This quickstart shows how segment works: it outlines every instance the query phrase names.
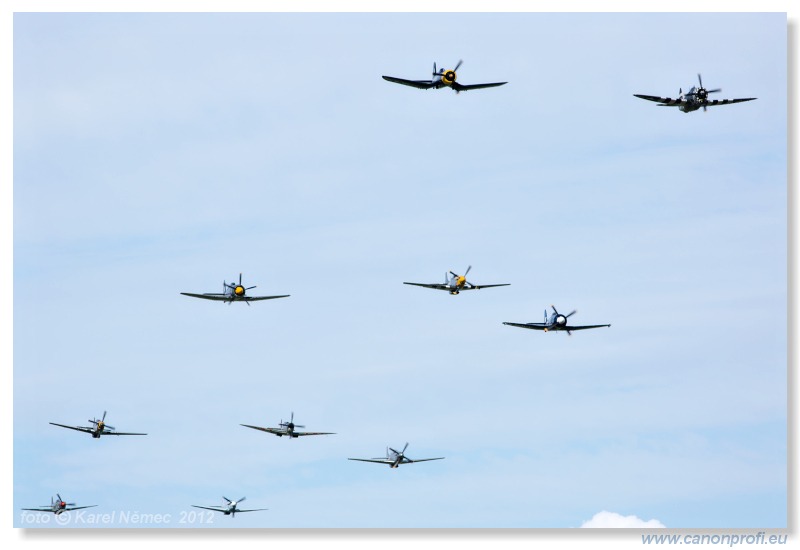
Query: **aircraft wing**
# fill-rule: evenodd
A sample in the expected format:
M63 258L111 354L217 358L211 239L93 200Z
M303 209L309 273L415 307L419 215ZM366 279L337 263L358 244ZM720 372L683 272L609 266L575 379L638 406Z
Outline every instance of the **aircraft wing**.
M466 286L460 290L467 290L478 289L495 287L506 286L510 286L510 284L493 284L491 285L475 285L467 287Z
M750 101L758 98L741 98L739 99L712 100L708 100L704 105L707 106L712 106L736 103Z
M348 458L348 460L350 460L368 462L383 464L393 464L395 460L385 459L366 459L352 458Z
M248 297L246 296L242 298L240 298L240 300L249 301L256 301L274 299L286 297L288 297L291 295L276 295L274 296L266 296Z
M636 97L650 101L656 102L660 104L660 106L678 106L689 103L685 100L679 99L665 98L657 96L644 95L640 94L632 94Z
M105 436L106 435L113 435L117 436L124 435L122 436L133 435L148 435L145 433L128 433L124 432L108 431L109 432L103 431L101 435Z
M87 506L73 507L68 507L63 510L67 511L70 511L84 509L98 506L96 505L91 505Z
M458 82L454 82L451 86L454 90L459 91L465 91L475 89L487 88L501 86L508 82L490 83L481 84L465 85L459 84Z
M404 282L403 284L418 286L422 287L435 289L442 290L450 290L454 288L444 284L424 284L420 283Z
M180 294L187 296L199 298L204 299L220 301L230 301L230 295L224 294L219 294L209 293L203 294L189 293L181 292Z
M296 436L305 436L324 435L335 435L335 433L323 432L294 432L295 437Z
M50 506L42 506L44 507L36 508L23 508L20 510L27 511L48 512L54 512L53 508Z
M425 461L440 460L446 458L444 457L439 457L437 458L416 459L405 459L408 461L404 463L407 463L423 462Z
M93 428L87 427L69 426L50 422L51 425L53 425L70 429L87 433L91 433L93 432Z
M608 324L600 324L602 325L598 325L576 326L567 326L562 329L563 330L571 331L578 330L597 328L604 327L609 327L612 325Z
M250 512L267 510L269 509L238 509L238 507L235 511L235 513Z
M435 86L436 83L429 80L411 80L403 79L395 77L387 76L382 76L383 79L391 82L413 87L421 89L429 89Z
M240 424L242 426L262 431L276 435L285 435L288 433L282 429L262 427Z
M225 508L217 507L209 507L194 505L190 505L197 508L220 512L225 512L226 510Z
M522 328L539 330L543 330L549 326L542 323L519 323L505 322L502 324Z

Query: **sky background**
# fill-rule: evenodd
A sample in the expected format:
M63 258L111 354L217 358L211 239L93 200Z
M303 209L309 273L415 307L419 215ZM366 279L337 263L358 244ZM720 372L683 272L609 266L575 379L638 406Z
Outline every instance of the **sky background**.
M14 526L27 527L19 508L43 505L55 494L102 511L172 514L171 527L578 527L605 510L671 527L784 527L787 523L787 278L787 27L785 14L18 14L14 16ZM696 84L698 71L707 87L724 89L716 98L757 97L757 101L686 114L632 97L634 93L671 96ZM427 79L433 64L450 69L460 58L459 83L509 81L505 87L454 94L450 89L422 91L385 82L380 75ZM505 327L501 322L537 322L548 305L576 313L575 323L612 323L612 327L568 335ZM179 292L215 292L241 273L254 294L292 294L288 299L232 306L183 297ZM223 495L269 511L179 525L191 505L219 505ZM402 281L441 283L445 270L465 271L474 284L512 283L507 287L455 295L402 285ZM94 439L47 423L82 425L106 411L110 425L149 436ZM347 457L375 457L407 443L409 458L445 456L445 460L398 468L346 461ZM238 425L275 426L291 414L310 430L337 434L288 441Z

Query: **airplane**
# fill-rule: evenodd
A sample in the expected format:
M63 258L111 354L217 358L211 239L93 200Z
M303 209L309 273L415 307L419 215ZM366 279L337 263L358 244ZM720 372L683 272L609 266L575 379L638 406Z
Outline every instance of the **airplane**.
M404 282L403 284L418 286L435 289L448 291L452 295L457 295L461 291L486 288L504 286L510 286L510 284L476 285L474 285L465 279L471 268L471 264L467 269L464 275L459 275L450 270L449 274L453 277L449 277L446 271L444 284L428 284L408 282Z
M545 332L554 331L566 331L570 336L572 331L604 327L610 327L610 324L591 325L581 326L568 326L568 318L578 311L574 310L566 315L560 314L552 304L553 313L548 321L547 309L544 312L544 323L517 323L505 322L502 324L523 328L541 330Z
M405 456L404 454L409 444L407 442L402 451L398 451L390 447L387 447L385 458L364 459L356 458L348 458L348 460L360 461L384 464L388 464L392 468L397 468L402 464L408 464L420 462L445 459L444 457L420 459L413 460Z
M53 425L66 428L91 434L92 438L99 438L103 435L148 435L145 433L132 433L116 432L114 427L105 424L106 411L105 410L101 420L92 419L87 421L93 424L93 427L70 426L49 422Z
M230 515L234 518L236 513L260 511L269 510L267 509L240 509L236 506L247 498L243 497L235 501L233 501L224 496L222 497L226 502L226 506L205 507L207 506L190 505L197 508L220 512L226 515Z
M708 100L708 94L713 93L721 92L721 89L717 89L707 90L703 85L701 76L698 72L699 87L692 86L685 95L679 88L679 97L676 99L654 96L638 94L633 94L635 97L659 103L659 106L666 106L679 107L680 111L687 113L695 111L702 107L705 112L709 106L723 105L750 101L758 98L745 98L735 99L713 100Z
M229 284L223 281L223 293L207 293L201 294L181 292L180 294L187 296L211 300L227 302L229 304L235 301L241 301L248 304L252 301L256 301L281 298L291 296L289 295L259 296L247 296L246 291L257 287L256 286L244 287L242 283L242 274L240 273L238 284L231 283Z
M51 502L49 506L45 505L38 508L29 509L23 508L22 510L28 511L49 512L59 515L66 511L78 510L88 508L95 507L98 505L93 505L76 507L74 503L66 503L58 493L55 501L51 496Z
M391 82L422 89L428 89L432 88L437 89L444 87L450 87L458 93L462 91L484 88L496 87L506 84L506 82L466 85L459 84L456 80L456 72L464 61L460 59L455 67L456 68L447 70L441 69L437 71L436 63L434 62L433 67L432 80L410 80L389 76L382 76L383 79Z
M297 438L301 436L324 435L333 435L336 433L322 432L296 432L294 428L303 428L306 426L293 424L293 413L292 411L290 420L287 424L281 421L278 428L268 428L241 424L242 426L270 433L281 437L285 435L290 438Z

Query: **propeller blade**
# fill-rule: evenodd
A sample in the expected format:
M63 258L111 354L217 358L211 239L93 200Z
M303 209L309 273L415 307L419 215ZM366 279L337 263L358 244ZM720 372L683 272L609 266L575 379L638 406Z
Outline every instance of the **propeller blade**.
M305 426L303 425L294 425L295 428L305 428Z
M224 496L221 497L226 501L226 502L231 503L232 501L226 497Z
M104 411L103 415L101 420L104 421L107 413L107 411Z
M245 290L249 290L257 287L255 285L250 287L245 288Z
M240 273L239 280L239 285L241 285L242 277L242 273Z
M572 331L568 330L567 331L568 336L572 336Z
M454 69L453 70L454 72L457 71L463 62L463 60L459 60Z
M710 90L707 90L707 93L717 93L723 91L720 89L714 89Z
M576 311L578 310L573 310L573 311L566 315L565 317L568 318L572 315L578 312Z
M404 447L402 452L400 453L403 454L405 452L409 444L408 442L407 442ZM461 62L462 61L459 61L459 65Z
M698 80L701 88L703 87L701 75L698 72Z
M105 428L109 430L115 430L115 427L109 425L105 425Z
M554 305L551 305L551 307L556 315L560 315L559 314Z
M466 277L466 276L469 272L470 271L472 266L470 264L464 274L464 277Z
M707 112L707 105L705 104L703 104L703 108L704 112Z
M244 497L242 497L236 501L237 503L237 504L242 502L247 498L243 496Z

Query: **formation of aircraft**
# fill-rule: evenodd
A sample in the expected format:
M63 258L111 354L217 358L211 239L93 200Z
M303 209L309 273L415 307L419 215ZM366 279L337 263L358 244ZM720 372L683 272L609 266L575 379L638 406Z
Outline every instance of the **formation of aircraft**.
M105 424L106 411L105 410L102 417L100 420L94 419L88 420L92 425L91 427L75 426L64 425L50 422L51 425L88 433L94 438L99 438L103 435L112 435L116 436L129 435L148 435L145 433L135 433L117 432L114 427Z
M544 311L544 323L520 323L504 322L503 324L517 327L537 330L541 330L545 332L554 331L566 331L570 336L572 331L604 327L610 327L610 324L588 325L579 326L573 325L568 325L568 318L577 312L577 309L565 315L560 313L556 310L555 306L551 305L553 312L548 320L547 310Z
M400 467L398 465L444 459L444 457L419 459L413 460L405 456L405 452L409 444L407 442L402 451L398 451L390 447L387 447L386 452L386 457L375 458L371 459L352 458L348 458L348 460L376 463L389 465L391 469Z
M246 302L249 306L249 302L289 297L291 295L255 296L247 296L246 291L257 287L256 286L246 287L242 284L242 275L240 272L238 284L223 282L223 293L205 293L201 294L193 293L181 292L181 294L186 296L210 300L226 302L229 304L233 302Z
M55 500L52 496L50 506L46 505L36 508L22 508L22 510L53 513L58 516L64 512L94 507L98 505L80 506L80 507L74 505L77 503L66 503L58 493Z
M452 295L458 295L461 291L495 287L506 286L510 286L510 284L474 285L466 280L466 276L471 268L471 264L463 275L459 275L451 271L445 274L445 282L441 284L432 283L430 284L407 282L402 283L405 284L447 291Z
M297 438L303 436L326 435L334 435L334 433L326 432L298 432L294 430L297 428L305 428L305 426L293 424L293 413L292 411L290 422L285 422L281 421L278 428L261 427L241 424L242 426L270 433L280 437L287 436L290 438Z
M721 92L721 89L714 89L708 90L703 85L701 76L698 72L698 79L699 87L692 86L686 94L680 88L678 98L674 99L667 97L663 97L639 94L634 94L635 97L659 103L659 106L663 106L678 107L680 111L687 113L695 111L701 108L706 111L707 107L751 101L758 98L745 98L735 99L713 100L708 100L708 94Z
M505 84L508 82L502 82L478 84L464 85L457 82L457 77L456 72L460 67L464 60L459 60L454 69L438 69L434 61L433 68L432 79L428 80L411 80L388 76L382 76L383 79L390 82L422 89L438 89L444 87L450 87L458 93L462 91L484 88L497 87Z
M238 508L238 504L244 501L247 497L242 497L235 501L233 501L223 496L222 498L227 502L222 506L211 506L211 507L195 505L190 505L197 508L199 508L223 513L225 515L229 515L233 516L237 513L260 511L269 510L267 509L242 509Z

